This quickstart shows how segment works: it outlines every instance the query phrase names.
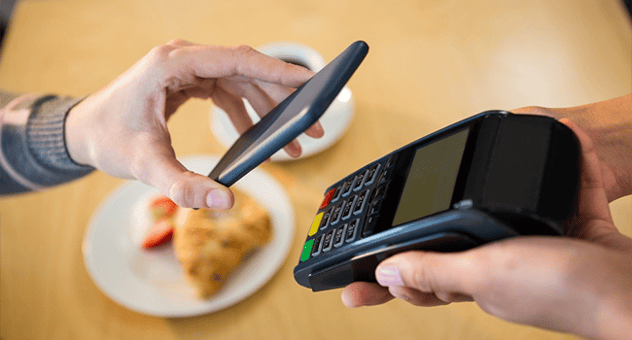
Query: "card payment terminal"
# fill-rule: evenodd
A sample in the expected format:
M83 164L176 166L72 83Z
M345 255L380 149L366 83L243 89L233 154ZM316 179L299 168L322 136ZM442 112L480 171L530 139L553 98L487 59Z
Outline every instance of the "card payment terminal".
M575 210L580 167L579 142L572 131L554 119L542 116L518 115L502 111L488 111L456 123L405 146L361 168L329 187L309 229L298 264L294 269L294 277L299 284L317 291L343 287L355 281L375 282L374 272L377 265L391 255L409 250L460 251L498 240L523 235L562 235L566 233L566 226Z

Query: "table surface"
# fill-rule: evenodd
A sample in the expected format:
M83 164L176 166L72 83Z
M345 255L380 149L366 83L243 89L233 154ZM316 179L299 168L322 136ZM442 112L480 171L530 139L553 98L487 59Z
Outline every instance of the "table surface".
M397 300L378 307L347 309L341 304L339 290L315 294L293 282L292 272L308 226L327 186L368 162L448 124L487 109L509 109L531 105L555 107L572 106L608 99L632 92L631 65L631 25L619 1L459 1L455 0L390 2L359 0L293 1L198 1L24 0L16 9L0 59L0 89L17 92L51 92L81 97L98 90L142 57L150 48L176 38L207 44L260 46L275 41L297 42L313 47L329 61L354 40L366 40L372 50L349 84L356 101L356 115L347 133L333 147L313 157L291 162L266 164L261 167L281 182L293 201L296 216L294 245L279 272L262 289L235 306L209 315L177 319L165 319L138 314L114 303L95 286L84 266L81 246L90 218L105 198L125 181L97 172L70 184L41 192L0 199L1 298L0 335L3 339L240 339L255 338L288 339L396 338L403 339L566 339L574 337L505 322L482 312L473 302L433 308L416 308ZM221 154L224 150L208 129L210 102L197 100L185 104L169 123L177 155ZM611 203L617 225L629 236L632 232L632 199L628 197Z

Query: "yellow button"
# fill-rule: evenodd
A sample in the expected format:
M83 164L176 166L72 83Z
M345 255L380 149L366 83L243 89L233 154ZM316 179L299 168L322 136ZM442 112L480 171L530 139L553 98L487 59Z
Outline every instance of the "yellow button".
M308 234L310 236L312 236L317 233L321 222L322 217L324 213L322 212L318 214L317 214L314 219L311 227Z

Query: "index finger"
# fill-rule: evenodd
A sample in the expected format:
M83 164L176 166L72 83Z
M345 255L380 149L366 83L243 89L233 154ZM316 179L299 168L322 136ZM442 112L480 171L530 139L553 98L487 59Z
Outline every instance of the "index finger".
M202 78L222 78L240 76L291 87L298 87L310 78L314 74L305 68L265 55L246 45L241 45L232 47L201 45L195 45L181 47L171 52L176 65L184 67L195 76Z
M341 299L344 305L349 308L355 308L363 306L371 306L385 303L395 298L390 294L388 289L380 286L378 284L366 282L354 282L344 288L341 294Z

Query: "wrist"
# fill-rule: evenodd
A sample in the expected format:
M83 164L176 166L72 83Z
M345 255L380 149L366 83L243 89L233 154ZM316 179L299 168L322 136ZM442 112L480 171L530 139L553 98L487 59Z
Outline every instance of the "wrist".
M89 124L83 121L83 116L82 112L86 103L82 101L70 109L67 114L65 122L64 132L67 150L71 160L78 164L91 166L88 156L88 145L85 133Z

